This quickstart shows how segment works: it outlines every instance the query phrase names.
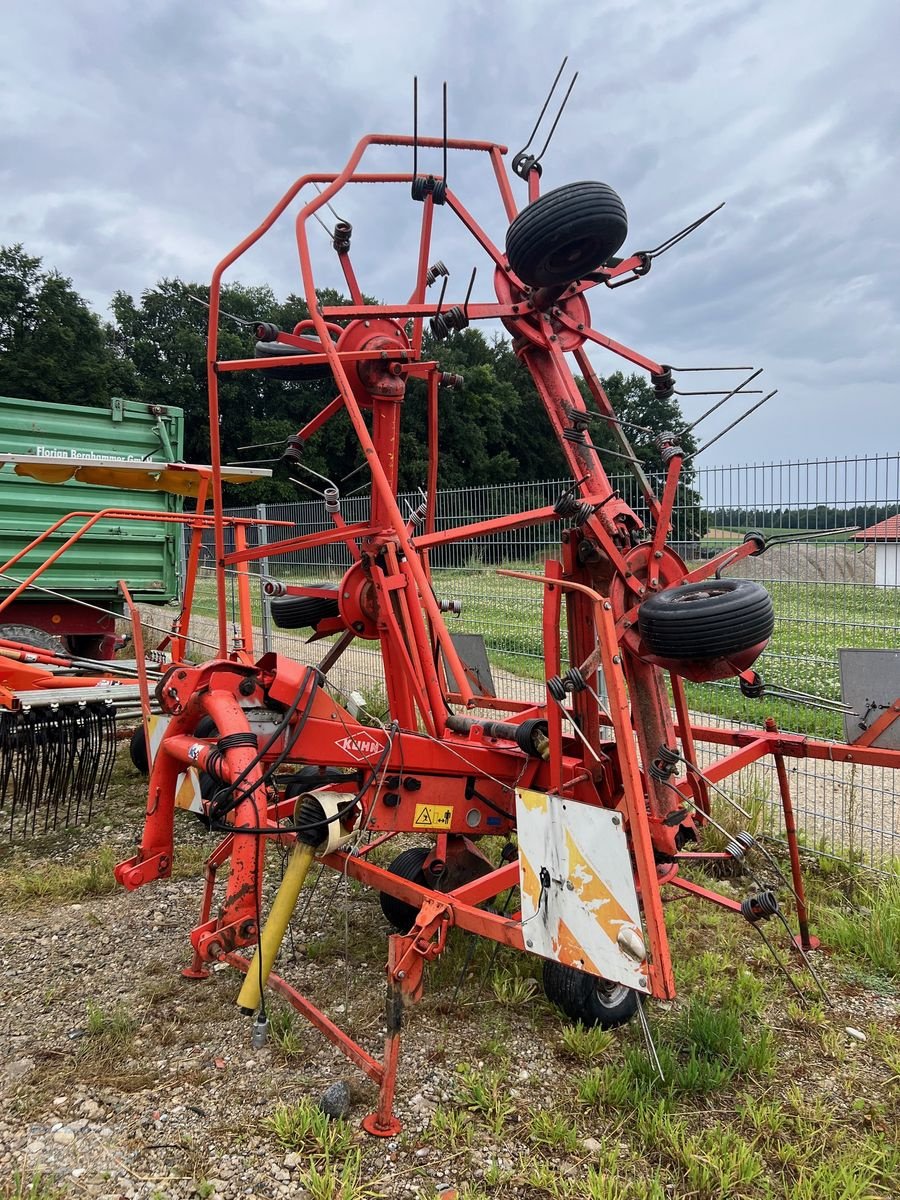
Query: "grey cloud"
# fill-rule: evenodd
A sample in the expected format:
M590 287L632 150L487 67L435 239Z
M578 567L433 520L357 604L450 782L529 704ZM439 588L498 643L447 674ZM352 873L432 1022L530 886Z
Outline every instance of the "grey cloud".
M306 171L338 169L364 131L410 131L412 74L419 73L423 131L439 132L441 80L450 80L450 133L503 141L516 151L528 135L546 87L565 53L582 74L545 162L545 188L580 178L602 178L620 191L630 212L630 248L650 246L724 198L726 208L632 288L591 292L595 325L665 362L745 361L764 366L780 397L710 452L711 462L880 450L900 444L897 392L898 245L896 202L900 179L894 147L900 102L893 64L900 14L888 0L862 0L851 8L800 0L786 6L774 0L681 0L664 6L580 0L560 12L541 3L462 0L452 5L298 2L187 4L49 0L4 16L9 70L0 88L0 241L20 241L67 274L101 312L117 287L139 293L165 274L207 280L216 261L258 223L291 181ZM404 300L411 286L421 211L398 189L354 188L341 194L335 207L355 225L354 262L365 291ZM300 287L291 220L284 221L231 275L285 293ZM452 187L495 239L502 243L505 222L488 165L474 154L451 159ZM434 254L449 262L460 287L478 262L477 298L491 297L491 266L450 213L437 219ZM342 281L321 230L311 224L310 235L321 283L340 287ZM408 155L376 151L372 169L408 170ZM601 371L618 365L599 349L592 357Z

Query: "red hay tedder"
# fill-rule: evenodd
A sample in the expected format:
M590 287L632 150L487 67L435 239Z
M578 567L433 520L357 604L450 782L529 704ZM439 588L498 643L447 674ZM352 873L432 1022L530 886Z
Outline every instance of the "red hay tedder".
M764 887L739 903L681 877L680 865L767 852L745 833L717 853L696 849L697 835L710 820L710 794L725 779L766 756L774 758L783 806L799 952L812 949L785 759L799 757L898 766L899 753L873 747L875 729L851 746L783 734L770 722L760 731L705 727L691 721L683 682L739 677L746 691L762 687L751 667L774 630L772 599L757 582L722 577L722 570L766 548L761 534L691 570L667 541L684 455L676 431L657 432L667 477L655 495L585 350L591 342L647 372L660 397L673 394L673 370L600 332L591 324L590 292L639 280L663 248L616 257L628 231L623 203L606 184L580 181L540 195L540 163L523 152L513 162L528 194L519 211L501 144L460 139L368 135L339 172L305 175L294 183L262 223L215 267L209 299L208 368L212 514L197 517L187 575L196 576L202 525L213 524L217 570L219 654L198 666L175 656L154 687L162 718L143 708L151 763L145 829L137 854L115 870L128 890L167 877L172 869L174 813L203 772L202 813L223 839L210 857L188 975L201 980L211 963L226 962L245 974L238 1002L249 1014L261 1009L266 983L284 997L380 1087L378 1104L363 1124L372 1135L388 1136L400 1129L393 1108L403 1012L422 992L424 965L441 955L451 926L543 958L546 993L573 1019L613 1026L639 1014L644 996L672 999L675 989L660 889L677 888L751 921L783 917L777 896ZM501 321L534 381L553 432L571 469L572 485L550 506L437 531L436 493L442 389L462 385L423 353L423 326L429 320L433 345L477 320ZM335 398L289 440L284 458L297 467L309 438L338 413L347 413L372 478L369 518L346 524L336 492L325 492L332 529L252 547L240 525L228 551L221 487L218 381L224 371L267 370L284 379L332 378ZM560 550L537 575L513 571L542 592L546 696L541 704L487 695L451 637L432 585L429 553L450 543L553 521L561 525ZM271 968L306 875L315 860L376 890L396 932L389 938L384 1059L376 1059ZM421 208L420 246L410 296L400 303L366 304L350 261L351 228L339 220L332 239L351 299L345 306L320 306L308 236L310 220L345 189L361 183L390 186ZM255 355L224 362L217 355L221 277L300 197L295 236L309 317L287 332L260 321ZM331 544L344 545L353 561L337 587L271 583L279 625L335 636L316 667L277 653L254 656L248 563ZM362 162L372 146L478 154L496 182L508 224L498 243L439 175L365 173ZM429 261L433 222L440 211L467 229L493 268L496 302L429 303L426 290L446 269ZM397 502L398 454L405 388L412 377L427 385L429 469L422 509L408 517ZM381 723L343 702L329 682L330 668L357 637L380 645L390 715ZM648 529L612 486L588 431L596 420L609 425L633 470L651 518ZM266 852L272 842L290 850L285 875L267 914L262 900ZM387 870L374 864L370 851L397 834L428 832L429 845L405 849ZM229 644L226 588L230 574L237 579L241 637ZM478 848L486 834L506 840L498 862ZM504 892L517 897L507 912L491 906ZM573 373L573 360L593 399L586 404ZM561 658L560 623L568 629L568 662ZM217 887L217 869L228 863L227 881Z

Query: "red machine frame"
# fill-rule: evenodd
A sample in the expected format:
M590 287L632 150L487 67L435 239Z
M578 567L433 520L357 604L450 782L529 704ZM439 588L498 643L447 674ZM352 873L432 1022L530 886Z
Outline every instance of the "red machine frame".
M353 770L361 781L356 804L340 823L378 836L352 853L339 848L321 856L326 864L419 910L412 930L389 937L387 1041L380 1063L287 982L272 973L268 982L379 1085L378 1106L364 1124L370 1132L388 1136L400 1127L392 1111L403 1003L421 994L424 963L441 954L451 925L525 951L521 920L480 907L519 883L519 862L489 863L470 840L479 835L513 833L516 789L529 788L618 812L627 830L648 944L646 992L667 1000L676 993L659 889L670 885L738 912L740 904L679 877L679 863L705 854L685 851L677 831L703 825L709 810L709 787L768 755L775 761L785 820L802 948L812 948L785 758L800 757L896 767L900 754L866 745L841 745L780 733L770 721L760 732L694 726L681 679L738 675L746 664L731 661L668 673L642 642L636 615L643 600L665 589L703 580L760 548L753 540L690 571L667 542L683 459L674 436L667 445L667 478L659 498L636 469L654 528L643 541L639 517L616 493L589 439L566 437L588 410L566 358L572 354L601 416L616 416L584 347L591 342L657 377L669 369L591 327L587 291L646 274L645 255L632 255L594 277L557 289L525 287L497 246L442 178L425 177L417 271L406 303L366 305L351 264L348 240L335 245L351 300L346 306L319 306L307 233L309 220L348 184L414 185L419 176L357 170L370 146L412 148L411 137L372 135L362 138L339 174L306 174L294 183L262 223L217 265L210 288L208 355L212 520L217 568L219 655L201 666L177 661L157 687L157 697L169 720L151 770L145 831L137 855L117 868L117 879L129 890L170 874L176 782L188 767L206 770L236 794L225 838L210 858L189 976L201 979L213 960L249 970L240 949L259 940L265 853L270 840L295 848L297 836L284 830L296 807L265 775L275 761ZM497 302L457 305L466 320L502 320L532 377L569 467L584 520L561 533L561 554L531 579L542 591L546 679L570 678L565 705L550 688L542 705L480 695L470 684L432 589L428 552L454 542L562 519L553 505L439 531L435 529L441 366L421 359L424 321L443 310L425 299L434 213L439 204L454 213L493 263ZM321 365L330 367L338 395L291 440L298 448L339 411L348 415L372 477L369 520L349 525L335 512L334 529L226 552L217 381L223 372ZM354 559L339 588L340 614L317 629L342 634L315 671L277 653L254 659L249 591L240 575L241 645L228 643L226 573L253 562L340 542ZM276 337L296 356L218 360L221 279L225 271L265 234L305 187L323 189L301 207L295 222L300 268L311 319ZM356 636L380 642L392 724L379 728L360 722L326 690L327 670ZM423 532L401 512L397 498L399 432L405 381L424 379L428 398L429 464ZM430 800L453 811L447 827L437 833L425 866L432 888L403 879L369 861L369 850L397 834L414 830L414 806ZM518 212L500 144L451 138L446 148L486 155L510 223ZM278 739L261 754L246 714L253 707L287 713ZM680 782L667 781L650 770L661 747L675 748L692 768ZM532 718L546 722L546 757L520 749L513 730ZM701 772L695 748L699 742L724 748L723 756ZM220 904L212 914L217 870L227 860L231 868ZM565 606L571 663L562 664L558 626ZM217 737L194 736L204 715L216 722ZM600 669L609 699L607 713L596 702ZM539 197L539 172L528 176L528 202ZM417 138L418 148L442 149L443 139ZM494 709L502 721L464 714ZM312 597L316 590L297 586L288 591Z

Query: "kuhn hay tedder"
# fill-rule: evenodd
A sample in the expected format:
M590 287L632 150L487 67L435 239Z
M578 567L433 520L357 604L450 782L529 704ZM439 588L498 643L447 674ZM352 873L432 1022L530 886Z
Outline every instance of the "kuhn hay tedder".
M675 990L660 890L678 888L752 921L782 915L777 896L763 886L740 903L681 877L681 864L765 852L746 834L715 854L696 848L697 835L710 819L710 794L723 780L768 755L775 760L783 803L800 953L815 945L809 934L785 756L893 764L898 755L863 743L847 746L782 734L770 723L761 731L706 727L691 721L683 682L738 677L749 691L762 685L751 667L773 633L773 602L761 584L722 576L727 567L766 548L760 533L691 570L667 541L684 455L677 431L658 430L666 483L655 495L586 351L592 343L647 373L658 396L669 397L676 386L672 369L593 328L588 300L646 276L661 248L617 257L628 233L624 205L608 185L578 181L540 195L541 164L523 150L508 175L501 144L416 136L364 136L340 172L304 175L214 271L209 298L208 375L219 648L211 662L174 661L156 683L146 824L138 852L115 871L128 890L167 877L172 868L174 811L202 773L202 816L224 838L210 857L188 975L202 979L211 964L225 962L245 973L238 1002L247 1013L259 1011L267 984L284 996L380 1087L377 1106L363 1125L382 1137L400 1128L392 1109L404 1008L421 994L424 965L442 954L451 926L543 958L545 991L573 1018L613 1026L639 1013L643 997L671 998ZM422 352L426 320L433 347L474 321L502 322L537 388L549 425L571 469L572 484L552 505L452 528L436 528L436 496L442 390L463 385ZM288 441L284 459L297 470L307 441L339 412L350 418L372 483L368 518L347 524L336 488L325 489L331 528L262 545L226 544L219 432L218 378L231 371L270 371L280 379L332 379L335 397ZM438 547L506 530L558 522L560 553L527 579L542 592L546 696L537 704L487 694L451 636L432 585L429 557ZM377 1059L272 969L307 871L315 860L377 891L396 932L388 938L386 1045ZM320 305L309 238L310 220L359 183L394 189L398 203L421 206L420 244L408 300L368 305L351 264L351 227L339 220L331 236L351 299L344 305ZM218 359L221 277L295 202L300 271L310 316L286 332L260 320L255 351L237 362ZM299 586L271 580L277 623L331 638L315 667L274 652L255 657L247 564L328 544L345 546L353 562L337 585ZM496 299L489 303L428 301L427 290L447 269L429 260L434 221L459 221L491 265ZM429 467L421 509L410 516L397 503L398 447L408 380L423 380L427 390ZM328 672L354 639L379 643L390 713L379 723L343 700ZM447 153L477 155L496 184L508 224L499 241L479 224L447 183ZM588 431L596 421L609 425L634 473L651 519L647 526L613 488ZM392 147L415 161L412 173L365 172L370 147ZM274 843L288 852L286 872L267 912L263 889L266 855ZM397 835L425 832L428 843L406 848L387 869L373 863L371 850ZM230 640L226 592L237 578L241 636ZM422 174L415 156L426 149L444 153L443 175ZM560 620L568 627L568 662L561 659ZM592 402L585 402L572 368L586 381ZM502 912L492 903L503 894L516 898ZM526 192L519 210L513 184Z

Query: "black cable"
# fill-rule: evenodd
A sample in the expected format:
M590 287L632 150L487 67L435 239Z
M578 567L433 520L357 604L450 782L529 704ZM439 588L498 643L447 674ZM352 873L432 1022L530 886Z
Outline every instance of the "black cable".
M515 817L501 808L479 792L473 783L469 783L466 790L466 794L467 798L472 797L476 798L491 809L508 820L513 821Z
M219 832L247 834L255 836L280 836L286 833L312 833L343 818L359 803L377 778L392 747L393 738L391 735L369 777L350 800L330 817L324 817L318 820L301 824L249 827L231 825L211 820L210 829ZM392 724L388 729L397 732L396 722Z
M267 782L284 761L302 732L311 710L312 703L319 686L319 671L314 667L310 666L296 697L279 724L236 779L216 792L210 801L210 811L220 818L226 815L251 795L261 783ZM306 704L300 718L282 750L257 783L250 790L235 796L235 791L271 749L288 726L298 707L311 673L313 678ZM220 801L220 796L231 796L227 803Z

